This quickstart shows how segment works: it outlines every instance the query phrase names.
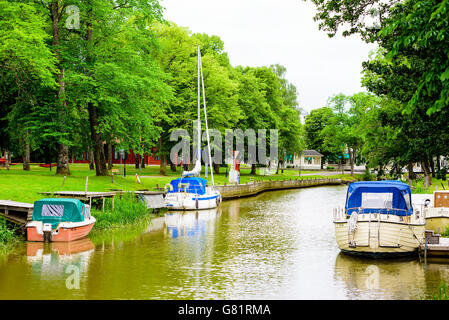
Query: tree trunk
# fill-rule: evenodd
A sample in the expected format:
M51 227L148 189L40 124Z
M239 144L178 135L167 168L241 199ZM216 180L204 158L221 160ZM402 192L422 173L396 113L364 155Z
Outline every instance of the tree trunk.
M142 155L141 158L140 164L142 169L145 169L145 155Z
M431 184L432 186L432 181L430 172L428 160L427 159L421 162L421 163L424 174L425 186L427 189Z
M29 130L26 131L24 150L23 165L23 170L28 171L30 171L30 143Z
M10 153L7 149L6 151L5 156L5 166L6 170L9 170L10 168Z
M89 117L89 121L91 134L91 138L93 143L94 153L94 158L96 173L97 176L107 176L108 174L106 163L106 159L103 144L103 140L101 134L98 130L98 116L97 107L91 100L87 105ZM94 58L91 49L93 40L92 15L92 1L88 1L87 5L88 5L86 22L87 34L86 39L87 43L86 62L87 66L85 72L88 76L92 76L90 73L90 69L94 63Z
M219 174L220 168L220 164L213 163L213 168L214 174Z
M139 159L139 155L137 154L135 154L135 169L139 169L140 162Z
M67 145L60 143L58 147L57 169L56 174L66 175L70 175L69 164L69 154Z
M434 178L435 176L435 168L434 159L432 155L429 159L430 166L431 170L432 177Z
M113 166L113 158L112 145L109 141L108 146L108 170L112 170Z
M165 176L166 174L167 158L166 154L161 154L160 159L161 159L160 164L160 175L161 175Z
M280 161L277 162L276 175L279 174L280 162Z
M437 170L440 171L441 169L440 157L439 154L436 158L437 164Z
M352 149L352 152L349 152L350 159L351 171L351 176L354 176L354 170L355 158L356 150L354 149Z
M89 164L89 168L90 170L94 170L95 169L94 162L94 154L91 147L89 145L87 148L87 153Z
M160 163L160 175L166 175L166 171L167 159L166 155L163 152L163 139L162 134L159 139L159 145Z
M410 164L407 164L408 175L409 185L412 186L412 181L416 179L416 176L414 172L413 171L413 163L408 163Z
M253 175L256 175L256 164L252 164L251 167L251 173L249 174Z
M60 46L59 23L59 12L60 10L59 5L59 1L53 1L51 4L50 14L52 21L52 32L53 36L52 43L55 50L55 55L57 60L57 64L59 71L57 76L58 80L58 98L60 105L59 115L59 119L61 127L61 131L64 132L64 123L66 116L67 100L66 102L65 92L64 69L62 66L62 57L61 59L59 44ZM69 165L68 146L60 142L58 146L57 169L56 174L70 175Z
M100 133L96 129L98 125L97 114L97 110L93 103L89 102L88 105L89 118L91 133L91 138L94 144L94 159L96 172L96 176L107 176L108 174L104 152L103 143Z

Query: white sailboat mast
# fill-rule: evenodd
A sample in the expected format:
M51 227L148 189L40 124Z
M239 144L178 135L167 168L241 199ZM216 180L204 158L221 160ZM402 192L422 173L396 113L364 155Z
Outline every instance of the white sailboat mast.
M201 100L200 96L201 92L200 83L200 73L201 59L200 46L198 46L198 100L197 121L197 149L197 156L201 165L201 125L200 110Z
M207 115L206 106L205 89L203 75L202 65L201 60L201 56L199 46L198 46L199 66L200 66L201 78L203 93L204 115L205 113L205 127L207 139L208 148L209 164L211 171L211 176L212 186L214 186L214 181L213 170L211 154L210 143L210 139L208 129Z

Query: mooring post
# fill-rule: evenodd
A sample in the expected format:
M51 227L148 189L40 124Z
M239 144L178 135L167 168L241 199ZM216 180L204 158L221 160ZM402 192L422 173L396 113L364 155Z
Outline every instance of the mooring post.
M426 266L427 251L427 236L425 239L424 254L424 262Z
M88 176L86 176L85 190L85 193L87 193L88 181Z
M65 183L66 177L66 176L64 176L62 184L62 186L63 188Z

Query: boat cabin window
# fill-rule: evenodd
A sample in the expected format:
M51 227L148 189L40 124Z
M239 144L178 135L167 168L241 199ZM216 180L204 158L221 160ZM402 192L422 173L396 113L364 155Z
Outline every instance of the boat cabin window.
M393 208L393 193L373 193L363 192L362 195L361 207L364 208L387 208L389 209Z
M189 183L179 183L178 188L179 188L179 192L187 192L189 187Z
M54 205L44 204L42 207L42 216L45 217L62 217L64 212L64 205Z
M410 194L406 193L403 193L403 197L404 197L407 209L410 209L411 207L410 198Z

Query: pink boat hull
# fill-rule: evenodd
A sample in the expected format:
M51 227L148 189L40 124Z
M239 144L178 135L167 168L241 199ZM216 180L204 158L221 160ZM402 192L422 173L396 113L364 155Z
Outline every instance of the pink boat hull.
M52 242L68 242L80 239L88 235L95 223L95 222L84 226L68 228L60 227L58 233L53 235ZM39 234L36 227L30 225L27 229L27 240L30 241L43 242L44 240L43 234Z

